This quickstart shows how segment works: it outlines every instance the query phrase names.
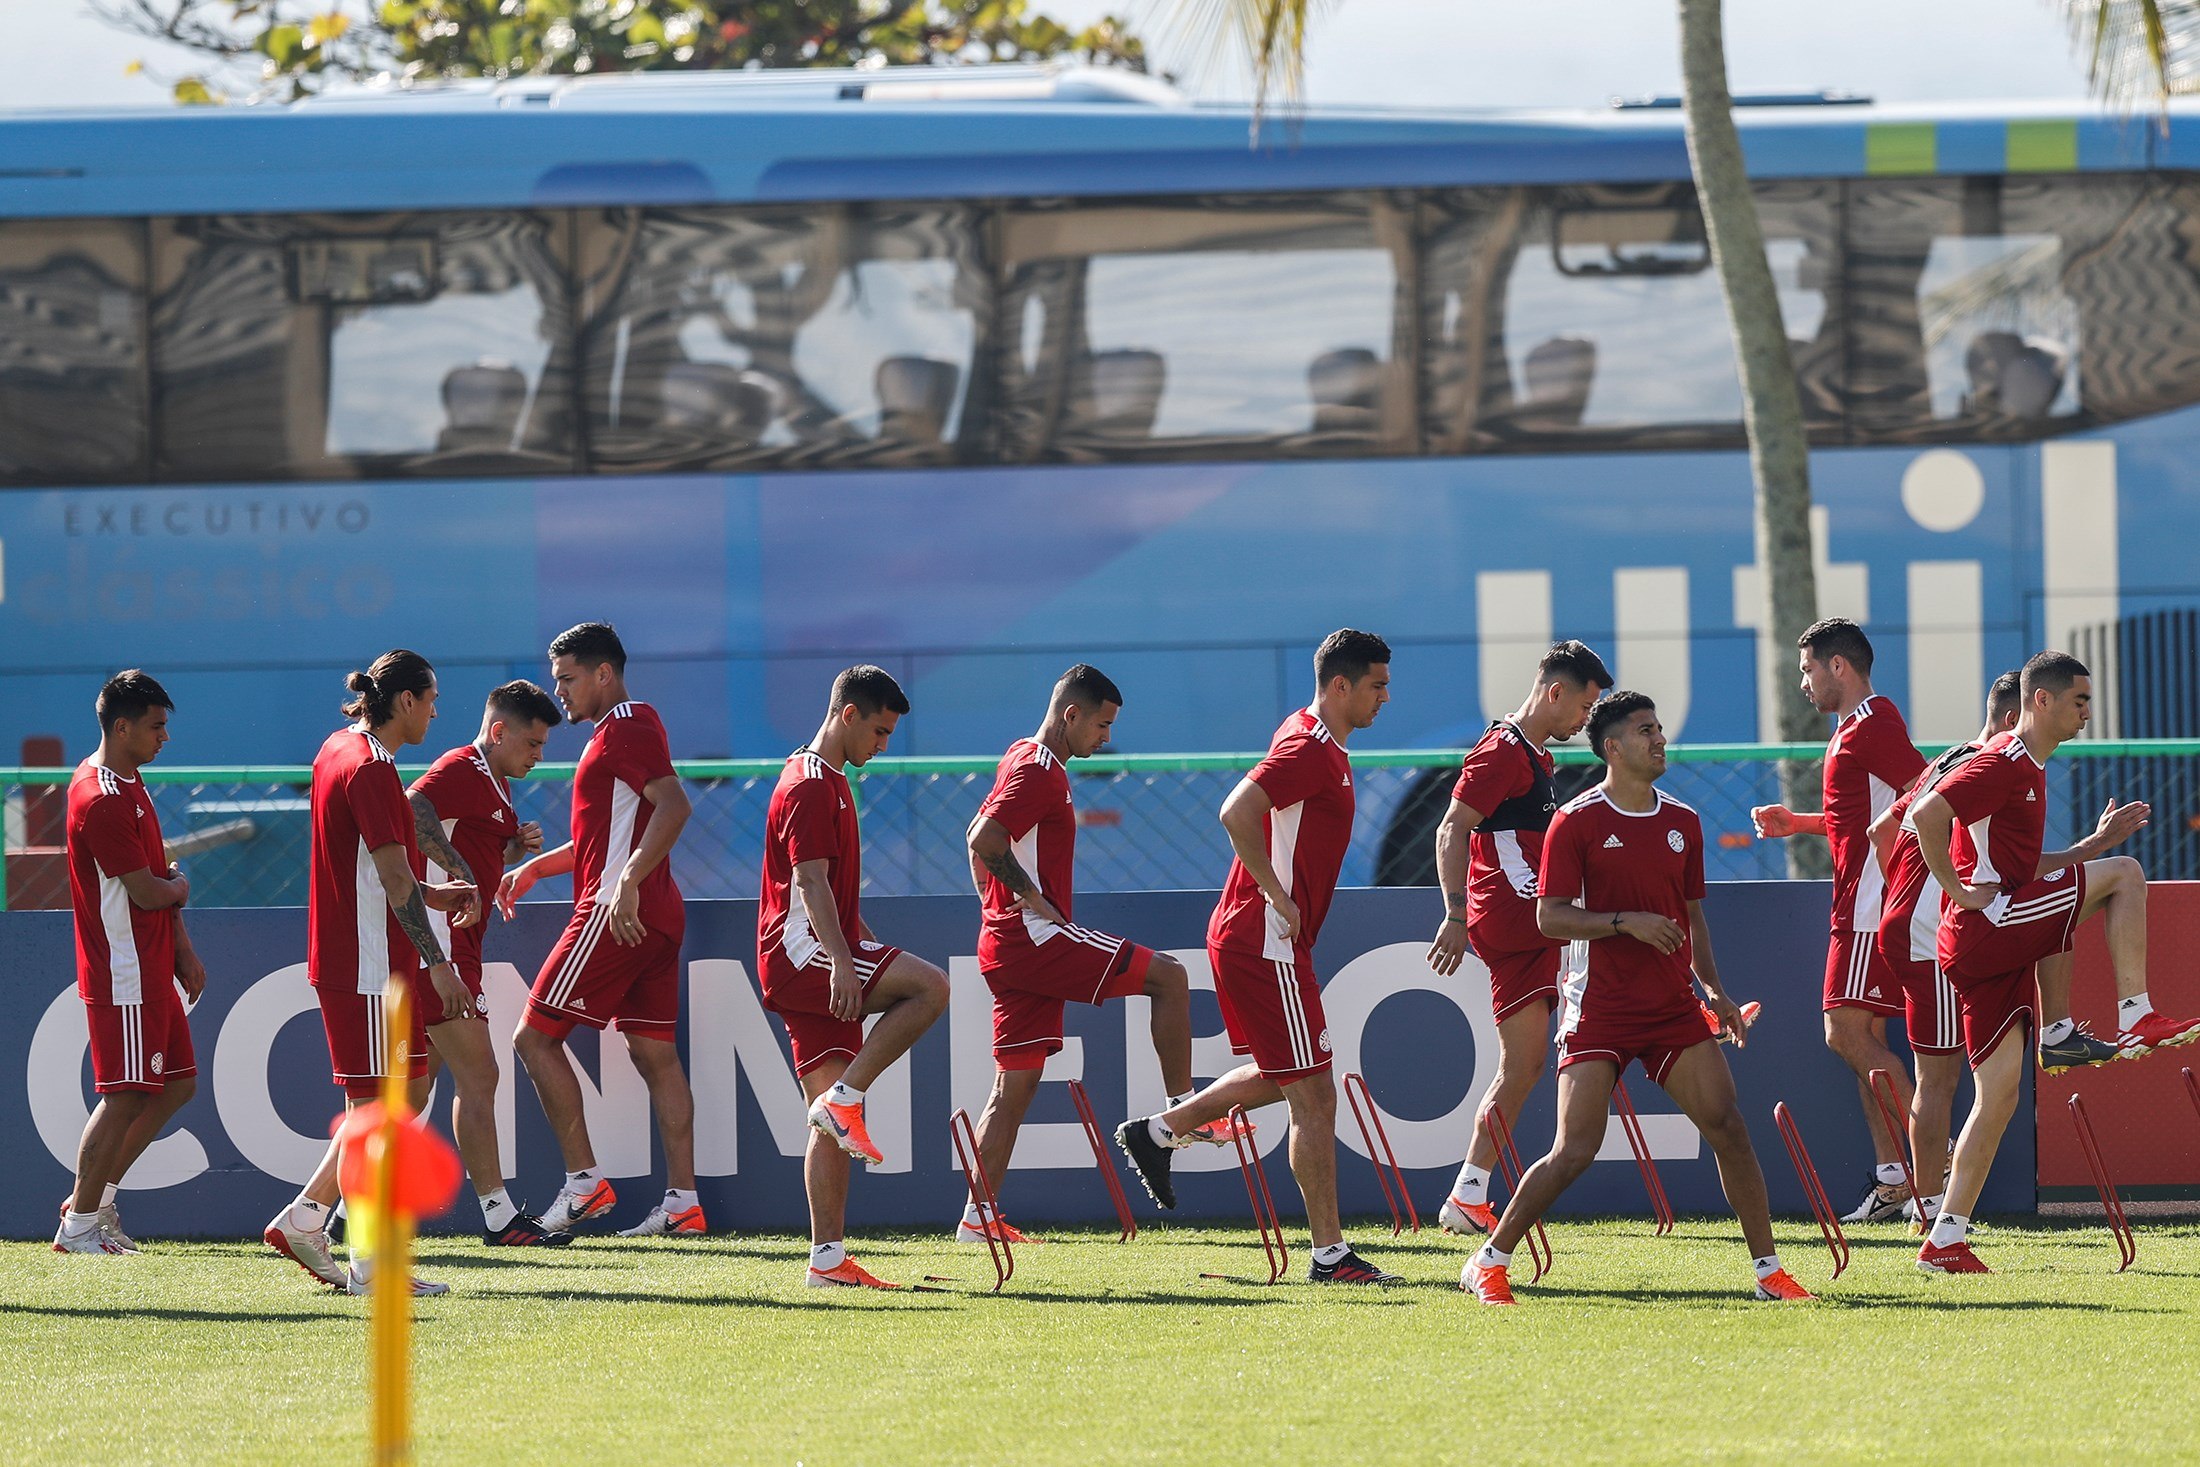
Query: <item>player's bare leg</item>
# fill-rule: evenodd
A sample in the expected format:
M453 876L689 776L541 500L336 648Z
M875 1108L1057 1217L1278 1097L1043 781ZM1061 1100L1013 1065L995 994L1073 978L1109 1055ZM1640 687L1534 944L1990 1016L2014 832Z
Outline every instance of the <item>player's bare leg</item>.
M542 1032L524 1019L515 1031L513 1046L536 1091L568 1173L593 1171L596 1162L586 1125L581 1088L562 1039Z
M810 1287L900 1287L877 1279L847 1255L844 1241L846 1206L852 1170L851 1154L819 1129L811 1129L804 1155L804 1181L809 1210L811 1247L806 1284ZM817 1065L801 1077L805 1099L814 1107L843 1079L853 1064L836 1056Z
M354 1267L351 1273L335 1262L328 1227L330 1217L341 1199L340 1183L342 1142L333 1137L321 1160L294 1201L278 1213L263 1232L263 1240L276 1251L291 1259L315 1278L340 1290L364 1285L368 1276L365 1240L354 1240ZM417 1112L426 1106L431 1081L424 1075L407 1080L408 1104ZM447 1293L446 1286L414 1280L414 1292ZM346 1095L345 1112L370 1102L366 1099Z
M620 1237L699 1236L709 1231L697 1191L694 1164L694 1105L691 1087L672 1038L620 1030L631 1060L648 1090L666 1160L667 1189L662 1200L635 1226L620 1230Z
M1020 1128L1043 1076L1043 1068L997 1069L994 1083L975 1129L981 1171L995 1198L999 1196ZM959 1242L983 1242L988 1225L1013 1243L1033 1242L999 1216L989 1217L984 1199L974 1193L969 1196L955 1236Z
M877 1015L856 1055L846 1062L845 1070L808 1107L808 1124L841 1148L871 1165L881 1165L883 1157L869 1137L864 1114L865 1093L889 1065L906 1053L945 1011L949 996L948 979L939 968L906 952L897 952L891 964L877 974L864 998L863 1013Z
M1917 1080L1909 1116L1909 1132L1915 1180L1919 1194L1930 1204L1943 1193L1947 1177L1948 1151L1954 1103L1966 1065L1961 1052L1948 1054L1919 1053L1914 1056Z
M1168 954L1156 952L1149 965L1143 991L1150 1002L1150 1035L1168 1095L1179 1096L1192 1092L1192 1038L1189 1005L1189 975L1181 962Z
M1892 1077L1900 1110L1907 1111L1913 1103L1910 1073L1886 1044L1886 1019L1861 1008L1845 1006L1823 1011L1826 1047L1846 1063L1856 1078L1859 1100L1873 1147L1876 1167L1873 1184L1854 1210L1842 1218L1846 1222L1883 1221L1899 1217L1907 1196L1901 1181L1901 1152L1897 1138L1889 1129L1868 1079L1872 1069L1884 1069Z
M1973 1255L1966 1240L1969 1223L2002 1138L2017 1109L2023 1073L2030 1056L2031 1042L2028 1027L2021 1019L2011 1025L1985 1059L1973 1068L1974 1101L1958 1140L1942 1208L1918 1257L1919 1268L1931 1272L1989 1272Z
M483 1216L483 1241L498 1246L561 1246L570 1240L568 1234L551 1232L520 1211L507 1192L496 1122L496 1092L502 1078L486 1022L460 1017L428 1028L427 1083L432 1087L439 1072L448 1072L453 1084L452 1131Z
M170 1081L159 1091L115 1091L103 1096L88 1119L80 1140L75 1184L54 1244L76 1252L75 1243L98 1238L97 1251L113 1253L136 1252L135 1243L124 1233L113 1198L129 1168L195 1091L195 1077L185 1076Z
M1545 999L1523 1004L1498 1022L1499 1058L1497 1074L1476 1113L1474 1132L1462 1166L1438 1215L1440 1224L1450 1233L1487 1232L1495 1227L1496 1214L1489 1204L1488 1182L1498 1159L1495 1145L1488 1136L1487 1117L1494 1111L1511 1127L1548 1063L1551 1004Z
M2085 863L2086 891L2075 921L2081 924L2098 912L2104 915L2104 934L2112 963L2118 1000L2116 1046L2125 1057L2138 1057L2159 1048L2183 1046L2200 1040L2200 1018L2174 1018L2156 1012L2147 991L2146 877L2143 869L2134 858L2117 856ZM2058 1021L2068 1021L2070 956L2062 953L2055 968L2045 959L2039 966L2041 986L2043 1045L2058 1035ZM2050 999L2047 986L2054 981L2057 994Z
M1608 1060L1587 1060L1562 1068L1557 1079L1557 1126L1551 1149L1527 1169L1490 1237L1462 1269L1461 1287L1487 1304L1513 1304L1507 1272L1513 1251L1543 1214L1592 1164L1604 1138L1612 1093L1618 1078L1618 1068Z
M1697 1129L1715 1156L1723 1191L1740 1224L1753 1257L1762 1259L1775 1254L1766 1184L1739 1107L1731 1071L1717 1042L1708 1040L1683 1051L1673 1062L1662 1087Z

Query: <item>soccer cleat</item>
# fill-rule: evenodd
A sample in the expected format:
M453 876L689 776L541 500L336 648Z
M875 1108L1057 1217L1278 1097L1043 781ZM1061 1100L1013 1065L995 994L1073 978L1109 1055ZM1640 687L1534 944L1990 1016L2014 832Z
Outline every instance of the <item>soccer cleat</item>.
M1734 1036L1728 1033L1719 1018L1708 1005L1698 998L1698 1004L1711 1034L1723 1044L1732 1044L1736 1042ZM1753 1001L1740 1006L1740 1013L1744 1039L1749 1029L1757 1019L1761 1011L1761 1003Z
M348 1294L356 1296L370 1295L372 1291L371 1279L361 1274L355 1264L347 1269L343 1287ZM449 1286L443 1283L428 1281L415 1277L410 1280L411 1297L417 1298L441 1296L449 1293Z
M2118 1046L2125 1058L2139 1058L2157 1049L2188 1045L2200 1039L2200 1019L2173 1019L2159 1013L2150 1013L2119 1033Z
M272 1249L293 1261L319 1282L341 1289L347 1285L346 1271L333 1259L327 1230L308 1230L297 1228L291 1222L291 1208L287 1205L263 1230L263 1241Z
M956 1243L986 1243L988 1231L992 1236L992 1240L1014 1246L1044 1245L1045 1239L1027 1236L1004 1218L994 1217L981 1226L970 1223L966 1218L958 1223L955 1236Z
M847 1153L871 1166L881 1166L884 1160L883 1155L868 1135L863 1104L847 1105L835 1104L822 1095L808 1110L808 1120L811 1127L831 1140Z
M1254 1123L1248 1118L1241 1125L1230 1116L1225 1116L1185 1133L1183 1140L1201 1142L1216 1146L1230 1146L1240 1134L1247 1140L1253 1139L1256 1129Z
M98 1225L100 1232L109 1239L119 1245L119 1251L134 1254L141 1251L135 1241L126 1234L121 1226L117 1204L107 1202L97 1209ZM64 1197L59 1208L59 1215L65 1218L72 1207L73 1199L73 1195Z
M1907 1196L1905 1189L1898 1184L1880 1184L1875 1180L1867 1190L1857 1207L1839 1219L1843 1223L1871 1223L1897 1220L1902 1217Z
M1966 1241L1944 1246L1936 1245L1929 1241L1921 1247L1917 1257L1917 1267L1922 1272L1949 1274L1988 1274L1993 1272L1972 1250Z
M2124 1057L2128 1051L2122 1046L2109 1044L2094 1037L2083 1024L2078 1024L2069 1036L2052 1044L2042 1041L2038 1047L2037 1060L2042 1073L2053 1075L2075 1068L2105 1064Z
M54 1252L69 1254L97 1254L115 1256L135 1256L138 1250L119 1241L100 1226L96 1224L77 1233L70 1233L65 1220L56 1233L51 1246Z
M1462 1267L1460 1285L1462 1291L1473 1294L1481 1304L1495 1306L1512 1306L1517 1303L1510 1289L1507 1267L1503 1265L1482 1265L1471 1260Z
M1115 1132L1115 1140L1128 1159L1135 1175L1156 1205L1165 1210L1173 1210L1176 1201L1171 1174L1173 1152L1152 1139L1147 1118L1133 1118L1120 1125Z
M1367 1262L1349 1248L1345 1255L1334 1264L1325 1265L1317 1261L1310 1263L1308 1277L1310 1282L1320 1284L1332 1283L1370 1285L1385 1285L1404 1282L1402 1276L1389 1272Z
M483 1230L483 1241L486 1246L509 1247L567 1247L572 1241L571 1233L547 1229L539 1219L520 1212L501 1228Z
M630 1238L661 1236L704 1236L708 1230L703 1211L699 1205L676 1212L669 1212L661 1202L640 1223L629 1229L619 1231L618 1236Z
M1756 1282L1754 1299L1762 1302L1779 1301L1807 1301L1816 1298L1783 1268Z
M807 1269L806 1286L812 1288L854 1287L887 1290L901 1289L902 1285L881 1280L868 1272L851 1258L844 1258L843 1262L832 1270L821 1271L813 1267Z
M616 1194L608 1181L599 1178L586 1196L577 1196L568 1188L562 1188L551 1205L539 1218L540 1225L548 1232L566 1232L579 1223L592 1219L610 1210L616 1204Z
M1461 1235L1484 1234L1494 1232L1498 1222L1498 1214L1490 1204L1479 1202L1461 1202L1454 1197L1448 1197L1438 1211L1438 1221L1444 1232Z

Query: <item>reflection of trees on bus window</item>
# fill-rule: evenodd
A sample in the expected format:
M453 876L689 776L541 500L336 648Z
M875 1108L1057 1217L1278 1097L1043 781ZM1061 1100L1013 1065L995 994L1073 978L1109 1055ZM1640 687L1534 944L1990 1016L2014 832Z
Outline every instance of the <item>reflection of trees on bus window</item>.
M187 218L155 225L154 373L160 465L174 477L430 475L563 471L574 462L566 362L566 271L557 254L555 218L527 213L429 215Z
M1001 353L999 452L1011 461L1287 452L1408 452L1412 448L1411 311L1402 291L1412 265L1409 202L1363 193L1113 204L1060 202L1011 206L1003 221L1004 317L1019 324L1014 348Z
M146 457L143 226L135 221L58 220L0 222L0 483L143 476Z
M937 463L954 458L990 308L976 210L964 205L822 206L776 208L614 210L583 217L581 239L589 313L585 331L584 388L592 447L599 462L629 468L701 468L772 463Z

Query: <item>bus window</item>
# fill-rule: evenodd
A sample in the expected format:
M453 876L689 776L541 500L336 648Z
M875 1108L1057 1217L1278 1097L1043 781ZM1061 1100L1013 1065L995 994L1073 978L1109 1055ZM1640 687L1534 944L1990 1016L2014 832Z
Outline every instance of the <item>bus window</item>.
M1511 447L1674 446L1739 443L1743 406L1724 299L1689 185L1659 184L1533 189L1469 189L1433 193L1427 206L1421 307L1429 355L1431 448L1450 453ZM1758 207L1809 422L1821 430L1839 422L1838 191L1831 183L1758 184Z
M1348 194L1118 204L1048 203L1013 206L1003 218L1004 318L1016 326L997 357L1001 373L998 451L1009 461L1413 451L1410 316L1400 296L1411 276L1410 209L1377 194Z
M2166 408L2200 396L2200 359L2176 326L2200 311L2200 291L2189 263L2192 189L2131 176L1979 177L1856 183L1851 194L1851 413L1860 436L1879 441L2021 439Z
M553 215L479 214L185 218L155 225L154 361L157 459L163 473L184 478L427 476L568 471L573 462L567 355L567 290Z
M0 222L0 484L76 483L139 479L146 473L146 445L143 226L133 221L54 220Z
M990 307L977 210L953 204L612 210L582 216L584 391L592 460L602 470L652 470L846 463L920 465L953 460Z

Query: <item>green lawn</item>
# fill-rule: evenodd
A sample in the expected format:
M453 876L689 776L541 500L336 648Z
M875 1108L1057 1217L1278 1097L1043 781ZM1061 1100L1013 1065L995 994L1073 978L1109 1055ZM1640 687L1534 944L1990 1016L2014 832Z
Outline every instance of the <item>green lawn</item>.
M1554 1226L1557 1269L1510 1312L1477 1307L1455 1289L1466 1245L1433 1232L1391 1243L1370 1223L1354 1230L1364 1248L1412 1281L1394 1290L1314 1289L1299 1274L1278 1288L1199 1279L1201 1270L1246 1271L1259 1257L1246 1230L1150 1227L1134 1244L1082 1233L1026 1250L1003 1297L973 1291L992 1276L984 1254L933 1238L873 1237L857 1253L885 1277L959 1276L944 1292L860 1295L800 1288L803 1247L785 1236L652 1244L591 1237L563 1254L488 1254L473 1243L429 1240L422 1271L455 1291L418 1307L416 1420L423 1463L810 1463L1409 1462L1447 1467L1555 1459L1777 1461L1898 1457L1936 1463L2042 1458L2156 1460L2200 1458L2200 1429L2188 1407L2200 1321L2200 1226L2142 1224L2138 1268L2120 1277L2104 1231L2005 1222L1977 1240L1996 1277L1926 1278L1911 1267L1912 1245L1891 1227L1855 1229L1855 1262L1817 1305L1756 1305L1733 1226L1688 1220L1668 1239L1628 1221ZM0 1461L349 1463L363 1460L365 1301L315 1294L297 1268L253 1246L152 1243L142 1259L64 1258L37 1244L0 1244L0 1377L8 1386ZM1813 1231L1782 1225L1783 1258L1809 1287L1825 1286L1829 1262Z

